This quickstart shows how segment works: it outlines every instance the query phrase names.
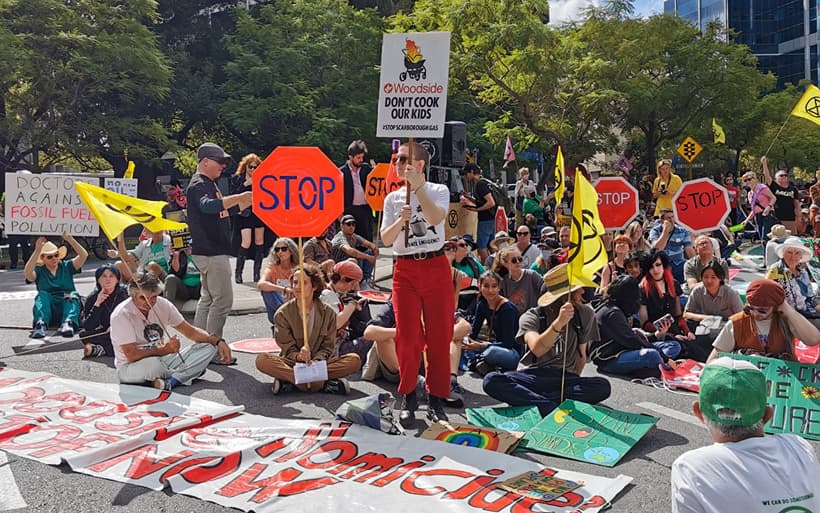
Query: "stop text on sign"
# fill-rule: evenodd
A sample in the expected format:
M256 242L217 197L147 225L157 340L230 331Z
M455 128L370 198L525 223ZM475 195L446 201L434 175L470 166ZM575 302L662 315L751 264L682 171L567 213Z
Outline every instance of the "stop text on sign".
M613 205L624 205L634 201L634 195L629 192L598 192L598 204L600 205L604 204Z
M716 190L685 193L680 195L676 202L678 209L682 212L684 212L691 208L697 209L702 208L707 208L719 205L722 205L724 193L721 190L715 189Z
M336 189L336 185L333 179L326 177L315 178L310 176L304 176L300 177L295 175L275 176L268 175L261 178L259 182L260 194L257 204L262 210L275 210L282 205L284 209L289 209L297 202L303 209L310 210L317 208L324 211L327 199Z

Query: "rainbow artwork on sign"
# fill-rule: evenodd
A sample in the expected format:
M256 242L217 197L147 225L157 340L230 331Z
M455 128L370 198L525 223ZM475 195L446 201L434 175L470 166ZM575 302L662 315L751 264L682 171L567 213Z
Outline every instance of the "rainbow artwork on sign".
M490 428L473 426L465 424L449 423L437 423L432 425L421 434L421 438L465 446L484 449L496 452L508 453L512 452L524 436L522 432L512 432Z

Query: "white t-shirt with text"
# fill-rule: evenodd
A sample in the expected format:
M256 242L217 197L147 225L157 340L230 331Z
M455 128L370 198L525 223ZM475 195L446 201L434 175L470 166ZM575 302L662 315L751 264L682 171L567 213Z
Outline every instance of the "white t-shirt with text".
M405 246L405 236L403 227L393 244L393 252L397 255L409 255L436 251L442 248L445 240L444 225L444 219L436 225L430 225L424 217L416 194L411 193L410 204L412 211L409 227L410 233L407 246ZM406 189L403 187L388 194L385 200L381 230L384 230L396 221L400 216L401 211L406 202ZM446 213L449 209L449 203L450 193L446 186L428 182L424 186L427 194L436 205L444 209Z

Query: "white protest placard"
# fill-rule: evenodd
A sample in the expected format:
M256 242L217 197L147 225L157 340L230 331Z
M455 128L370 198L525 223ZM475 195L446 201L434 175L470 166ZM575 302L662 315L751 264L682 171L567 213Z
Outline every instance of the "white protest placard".
M120 194L132 197L137 197L138 179L134 178L112 178L106 177L104 180L104 188L110 191Z
M383 38L377 129L377 137L393 138L408 137L443 139L446 110L449 66L450 32L428 32L424 33L397 33L385 34Z
M6 177L6 192L5 215L6 232L10 234L33 235L60 235L64 233L76 236L98 236L99 226L93 214L85 207L74 185L77 180L99 186L99 179L93 176L85 177L67 175L8 173Z

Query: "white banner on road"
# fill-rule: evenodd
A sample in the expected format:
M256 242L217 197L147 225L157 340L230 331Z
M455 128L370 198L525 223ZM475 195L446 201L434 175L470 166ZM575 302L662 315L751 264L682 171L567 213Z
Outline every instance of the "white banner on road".
M104 183L103 187L108 190L116 193L136 198L138 189L138 179L134 178L112 178L106 177L104 179Z
M99 225L91 212L86 208L74 186L74 182L80 181L98 185L100 180L96 177L83 177L51 174L7 173L5 177L6 181L5 224L7 234L38 235L59 235L66 233L76 236L89 236L96 237L99 233Z
M7 369L0 371L0 423L0 449L44 461L65 460L78 472L158 490L168 486L175 492L246 511L293 513L312 511L417 513L424 510L458 513L513 513L598 511L631 481L630 477L603 478L581 473L545 468L525 459L447 443L390 435L347 422L294 419L274 419L245 413L209 423L202 418L208 412L217 417L230 411L226 407L174 394L157 395L150 389L79 382ZM581 487L550 501L534 500L497 488L501 482L529 470L583 483ZM187 401L190 411L177 411L176 419L202 420L185 428L179 423L160 431L151 426L156 419L168 421L165 401L174 411ZM127 393L131 402L116 402ZM119 439L109 438L116 427ZM38 453L49 452L48 460Z
M438 139L443 138L446 110L449 66L450 32L428 32L424 33L386 33L383 38L377 128L377 137L395 138L402 137L433 138Z

